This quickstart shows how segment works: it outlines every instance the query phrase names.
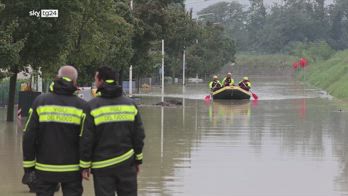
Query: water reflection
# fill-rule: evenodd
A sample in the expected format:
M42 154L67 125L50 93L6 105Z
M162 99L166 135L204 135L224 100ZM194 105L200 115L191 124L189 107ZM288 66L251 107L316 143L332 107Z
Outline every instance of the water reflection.
M185 126L185 105L186 107L185 102L185 96L182 96L182 117L183 121L182 119L183 125L184 128ZM186 86L182 86L182 95L185 95L186 93Z
M163 153L164 137L164 108L162 105L161 110L161 162L164 162L162 161L163 157Z
M0 158L1 162L0 171L2 178L0 178L0 187L1 195L14 195L13 192L25 192L25 187L21 185L20 181L23 173L21 158L22 157L21 152L21 129L20 131L15 123L5 123L6 117L5 119L6 109L4 108L0 108L1 119L0 122Z
M162 97L144 98L140 100L140 108L146 131L146 146L144 150L144 161L139 178L139 195L144 196L151 195L182 195L186 196L205 195L217 195L221 196L240 195L328 195L332 196L348 194L348 134L347 113L338 111L337 107L329 99L317 97L319 93L294 83L273 81L264 83L269 86L262 87L269 93L274 92L270 97L280 97L280 99L265 99L257 102L249 101L214 101L206 104L203 99L190 99L186 95L178 98L182 102L182 106L166 107L152 106L160 101ZM8 124L2 121L0 128L0 153L1 163L0 172L5 177L0 179L0 185L1 195L22 195L27 189L19 183L22 174L21 161L21 132L17 130L15 124ZM94 195L91 183L87 183L85 189L85 195ZM180 87L177 91L186 94L196 91L188 87L184 89ZM288 90L281 90L285 85ZM257 95L262 96L262 92Z
M145 114L161 112L164 116L163 120L152 118L153 124L146 128L151 145L147 147L145 154L147 158L140 179L141 195L286 195L342 195L348 191L347 163L348 159L345 153L348 147L346 134L347 126L343 113L336 112L336 107L327 99L314 98L316 99L297 99L260 101L256 104L251 101L238 102L230 101L214 101L207 105L203 100L195 100L183 99L183 106L171 108L142 108ZM155 124L162 126L164 131L161 145L163 150L161 156L157 158L153 155L156 145L153 137L156 137L156 131ZM146 115L147 123L150 117ZM156 161L160 157L161 161Z
M249 100L213 100L209 106L209 119L211 123L215 126L218 124L224 124L228 126L231 126L235 120L242 121L244 122L245 126L247 126L249 121L250 117L251 110L250 109L251 105Z

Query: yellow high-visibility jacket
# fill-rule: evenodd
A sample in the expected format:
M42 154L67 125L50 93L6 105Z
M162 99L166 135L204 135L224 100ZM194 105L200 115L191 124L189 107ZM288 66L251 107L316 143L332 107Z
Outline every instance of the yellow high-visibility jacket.
M229 78L225 77L222 82L223 86L233 86L234 84L234 79L233 78Z

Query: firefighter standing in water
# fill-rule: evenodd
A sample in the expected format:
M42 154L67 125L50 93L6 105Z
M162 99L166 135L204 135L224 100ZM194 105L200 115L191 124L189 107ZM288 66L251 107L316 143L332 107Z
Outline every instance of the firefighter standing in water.
M144 130L139 111L133 100L122 96L122 87L116 84L116 73L110 67L101 67L96 72L95 77L95 81L97 88L97 97L91 100L88 105L87 115L80 141L80 167L85 169L82 172L83 177L88 181L91 167L93 175L95 192L95 196L108 196L115 195L116 191L118 196L137 196L137 174L139 171L139 166L142 162L143 156L142 152L144 143L143 141L145 137Z
M248 78L249 77L243 77L243 81L242 79L239 83L239 87L247 91L249 91L251 87L251 83Z
M50 86L50 93L40 95L35 99L29 112L29 117L24 129L23 144L23 165L26 174L35 171L37 177L37 181L35 187L37 196L53 196L59 182L62 186L63 196L81 196L83 191L82 182L79 165L79 135L81 131L81 125L84 118L84 109L86 106L86 102L74 95L74 93L77 89L77 80L78 74L76 69L71 66L64 66L59 69L57 77Z
M232 77L232 73L228 72L230 73L227 73L227 76L223 79L222 83L224 87L227 86L234 86L234 79Z

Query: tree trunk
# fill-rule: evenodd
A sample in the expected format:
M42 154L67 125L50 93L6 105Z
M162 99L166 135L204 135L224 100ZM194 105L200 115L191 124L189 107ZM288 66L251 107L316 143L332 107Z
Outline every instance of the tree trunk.
M140 93L140 77L138 74L137 79L137 93Z
M19 71L15 70L11 76L10 78L9 93L7 108L7 121L9 122L13 122L14 120L14 114L15 96L16 90L17 72Z
M124 70L123 65L119 71L118 81L120 86L122 87L123 79L123 72Z
M172 79L172 84L175 84L175 80L176 76L175 70L173 68Z

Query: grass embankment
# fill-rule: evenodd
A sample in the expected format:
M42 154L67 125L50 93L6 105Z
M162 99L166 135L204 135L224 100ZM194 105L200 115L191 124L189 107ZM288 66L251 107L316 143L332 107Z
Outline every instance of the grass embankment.
M265 67L270 66L275 66L282 67L291 68L292 63L297 60L297 57L292 56L288 55L276 54L258 55L248 54L237 54L236 57L236 61L238 65L263 66Z
M331 95L337 98L348 101L348 50L338 52L329 59L309 66L306 72L306 80L313 85L321 88L327 91Z
M236 63L232 68L234 73L240 74L253 75L277 75L275 74L284 75L288 75L289 71L291 71L292 65L297 59L296 57L287 55L275 54L268 55L248 54L236 54ZM222 71L227 72L230 67L225 67Z

